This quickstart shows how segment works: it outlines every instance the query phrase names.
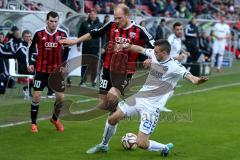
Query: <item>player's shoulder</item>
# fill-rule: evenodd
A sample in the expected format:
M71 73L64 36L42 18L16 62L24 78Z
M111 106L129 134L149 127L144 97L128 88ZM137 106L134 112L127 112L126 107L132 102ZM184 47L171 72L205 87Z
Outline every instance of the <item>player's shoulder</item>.
M173 66L175 68L180 68L184 67L179 61L174 59L174 58L171 57L169 63L169 65Z
M117 26L118 25L117 22L113 21L115 20L110 20L110 21L104 24L103 27L106 26L110 26L114 25Z
M40 28L36 30L35 29L35 34L39 33L40 32L45 31L45 28L43 27L41 28Z
M172 42L175 36L173 33L169 35L167 39L169 43L173 43Z
M131 25L137 28L141 30L139 31L141 31L148 36L152 37L146 29L146 28L137 24L133 21L131 23L133 24Z
M57 31L61 33L65 33L67 36L67 31L59 27L57 27Z

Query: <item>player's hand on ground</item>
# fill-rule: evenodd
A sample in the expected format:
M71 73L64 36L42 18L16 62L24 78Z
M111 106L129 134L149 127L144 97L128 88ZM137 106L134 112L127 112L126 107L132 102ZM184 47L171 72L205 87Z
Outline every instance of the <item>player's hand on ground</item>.
M33 73L34 71L34 65L30 65L27 67L28 71L28 72Z
M199 79L197 83L197 84L201 84L204 83L209 80L209 78L205 76L201 76L203 77L199 77Z
M146 59L143 63L143 67L145 68L149 68L151 65L152 60L150 59Z
M63 38L65 39L61 39L60 38L59 43L65 46L66 47L71 46L77 44L77 40L69 39Z

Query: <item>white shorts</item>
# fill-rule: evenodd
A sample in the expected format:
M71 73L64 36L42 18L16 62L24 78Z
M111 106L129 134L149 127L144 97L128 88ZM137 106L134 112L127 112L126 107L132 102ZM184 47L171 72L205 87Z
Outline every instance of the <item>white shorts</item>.
M213 54L217 54L224 55L225 51L225 47L226 45L225 41L218 41L216 40L213 44Z
M126 117L129 117L135 115L140 114L141 118L141 120L139 128L140 131L148 135L149 134L151 134L154 130L158 122L159 117L160 115L160 111L159 107L153 107L153 105L150 106L148 102L143 98L137 98L133 99L132 97L131 101L127 100L119 102L118 106L121 111L123 112Z

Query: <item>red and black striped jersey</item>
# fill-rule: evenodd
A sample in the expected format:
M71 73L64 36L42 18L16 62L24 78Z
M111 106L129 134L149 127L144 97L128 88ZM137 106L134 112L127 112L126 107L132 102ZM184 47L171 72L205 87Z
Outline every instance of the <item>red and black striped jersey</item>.
M154 40L153 40L151 35L147 32L145 28L135 24L134 22L131 22L131 25L126 28L118 28L117 23L113 21L108 22L110 23L105 24L102 28L93 30L90 33L90 34L92 38L96 38L102 36L103 36L105 33L107 38L106 42L110 42L119 43L126 42L144 47L147 46L151 48L153 48L153 46ZM136 64L139 54L134 52L128 51L124 51L124 53L128 55L128 73L134 73L136 69ZM110 69L110 65L111 59L113 53L109 52L107 52L104 61L103 66L108 69Z
M58 41L63 37L67 37L67 33L63 30L59 28L56 29L54 33L49 33L46 28L39 29L35 34L31 45L29 49L29 65L34 64L32 60L32 54L37 52L36 69L36 71L41 72L47 73L51 73L57 68L66 60L67 60L69 49L68 47L64 48Z

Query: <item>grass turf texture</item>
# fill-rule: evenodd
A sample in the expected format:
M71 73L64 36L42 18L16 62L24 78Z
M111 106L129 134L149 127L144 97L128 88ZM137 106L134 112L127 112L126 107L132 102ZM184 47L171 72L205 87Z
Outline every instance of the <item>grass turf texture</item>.
M127 151L122 148L120 140L123 135L128 132L137 133L139 123L137 118L123 120L118 127L117 133L112 139L110 143L110 151L104 155L103 153L92 155L88 155L84 153L88 148L100 142L102 136L103 128L106 119L106 115L89 121L63 121L66 131L62 133L56 132L54 126L47 120L39 121L39 133L33 135L30 131L30 125L26 124L4 128L0 128L0 160L40 160L44 159L55 160L93 160L97 159L104 160L123 160L127 159L134 160L143 160L148 159L157 160L161 159L178 160L221 160L225 159L238 160L240 156L238 149L240 147L239 140L239 118L240 112L239 108L240 102L238 101L239 95L240 85L236 85L198 93L176 96L171 99L167 105L175 112L168 114L163 114L157 127L151 137L151 139L164 143L172 142L175 145L173 150L167 158L160 157L160 153L144 151L139 149L132 151ZM1 98L0 115L0 125L14 121L18 121L29 120L29 115L30 101L25 101L18 95L12 95L11 98L7 95ZM233 68L229 69L221 74L213 73L209 82L201 86L194 86L184 81L181 82L182 87L176 89L176 94L179 94L200 89L204 89L216 86L231 84L240 82L240 76L239 65L237 62ZM44 100L40 107L40 118L51 114L51 110L53 102L50 100ZM85 98L81 96L70 96L65 99L77 100ZM86 102L94 105L98 101Z

